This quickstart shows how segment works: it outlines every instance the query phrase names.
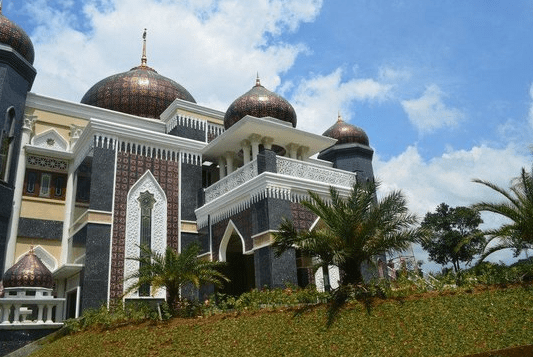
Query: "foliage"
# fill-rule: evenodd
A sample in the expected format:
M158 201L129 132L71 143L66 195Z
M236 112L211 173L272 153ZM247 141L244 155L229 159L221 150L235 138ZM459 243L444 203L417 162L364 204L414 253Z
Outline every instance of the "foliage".
M196 356L298 356L392 356L459 356L532 343L533 333L531 317L533 313L533 296L531 289L519 288L499 290L488 290L478 293L462 293L418 299L388 300L373 306L370 315L361 304L350 305L329 330L324 328L324 307L317 307L295 317L293 311L282 311L262 313L235 313L195 319L173 319L167 322L155 324L142 324L114 329L104 333L92 330L64 337L46 346L32 356L76 357L81 356L173 356L177 355Z
M80 318L76 319L69 319L65 321L65 328L68 333L72 333L82 331L91 328L108 329L127 324L142 322L148 320L167 320L171 317L168 306L165 302L159 306L159 311L146 303L129 303L124 306L121 301L118 301L110 308L104 305L97 309L89 309L85 310Z
M476 254L478 254L484 245L485 239L478 227L483 222L479 212L467 207L449 207L446 203L441 203L436 209L434 213L428 212L425 217L421 225L422 228L428 230L429 234L421 243L422 247L429 253L429 259L444 266L451 262L456 273L460 272L460 262L470 263Z
M510 248L514 250L515 256L519 255L522 250L533 249L533 176L522 167L521 173L508 190L487 181L477 179L473 181L482 184L501 194L506 200L500 203L482 202L473 206L476 210L491 212L506 218L510 221L497 228L484 231L490 238L485 246L484 252L481 257L480 261L484 260L487 256L497 251Z
M311 231L298 231L291 221L284 220L274 238L273 246L277 254L281 254L285 251L296 247L301 250L303 254L319 258L318 266L326 270L329 265L337 265L342 272L340 291L334 292L335 298L331 305L332 311L338 311L345 296L342 285L357 285L363 282L361 265L366 262L371 263L373 258L388 251L403 251L420 238L420 231L412 227L416 222L416 217L408 212L406 201L400 191L394 191L378 201L376 197L377 183L356 183L347 198L342 198L335 188L330 187L330 201L322 198L314 192L309 192L311 201L302 201L302 205L321 218L321 225Z
M140 246L141 252L140 257L126 258L140 262L140 267L138 271L126 278L126 280L132 279L136 279L135 283L124 293L127 294L138 289L145 284L151 285L153 292L162 287L166 288L169 304L174 313L185 303L179 299L182 287L188 284L192 284L198 288L203 284L210 283L220 287L228 278L218 270L225 263L206 260L197 257L201 248L196 244L191 244L180 253L169 247L166 248L165 255L151 250L148 246Z

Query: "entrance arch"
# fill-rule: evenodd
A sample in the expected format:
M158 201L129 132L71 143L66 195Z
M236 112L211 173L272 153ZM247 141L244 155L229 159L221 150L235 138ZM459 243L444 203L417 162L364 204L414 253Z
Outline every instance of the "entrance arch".
M230 280L230 282L225 283L223 288L219 289L219 292L230 295L236 296L255 288L255 277L254 254L245 254L244 240L231 220L222 239L219 251L219 259L227 264L224 268L224 273Z

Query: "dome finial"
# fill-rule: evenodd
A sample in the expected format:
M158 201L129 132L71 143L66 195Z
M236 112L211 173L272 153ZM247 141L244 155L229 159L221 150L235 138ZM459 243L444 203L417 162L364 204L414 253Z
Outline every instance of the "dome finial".
M343 122L343 120L339 109L338 113L338 117L337 122Z
M146 67L147 65L146 46L146 38L147 30L145 27L143 34L143 48L142 52L141 65L142 67Z
M30 244L29 254L34 254L34 248L33 243L31 246Z
M260 80L258 72L257 71L256 80L256 86L261 86Z

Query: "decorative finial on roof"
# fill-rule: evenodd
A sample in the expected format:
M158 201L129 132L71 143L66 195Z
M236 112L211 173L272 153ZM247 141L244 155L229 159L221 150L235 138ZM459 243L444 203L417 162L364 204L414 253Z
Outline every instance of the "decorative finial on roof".
M143 48L142 52L141 65L142 67L146 67L147 65L146 46L146 38L147 30L145 27L143 34Z
M32 245L30 245L30 249L28 254L35 254L34 250L34 246Z
M338 117L337 122L343 122L343 121L340 111L338 111Z
M256 82L256 86L261 86L260 80L258 72L257 71Z

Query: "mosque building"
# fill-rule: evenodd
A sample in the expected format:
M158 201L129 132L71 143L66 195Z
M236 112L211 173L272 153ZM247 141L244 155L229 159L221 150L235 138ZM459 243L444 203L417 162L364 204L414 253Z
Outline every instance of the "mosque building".
M179 251L194 241L202 246L202 258L226 261L231 282L224 288L226 293L237 294L255 287L280 287L287 283L305 285L311 282L321 285L320 276L312 273L309 261L295 249L276 257L271 247L273 236L283 217L292 220L299 229L313 229L318 219L299 204L312 191L327 197L331 185L346 196L354 183L373 179L372 160L373 151L363 130L339 119L322 136L298 129L296 112L289 102L261 85L259 78L250 90L238 98L223 112L199 105L184 87L148 66L145 32L140 66L101 80L88 90L79 104L30 92L35 76L33 44L24 31L0 13L0 113L0 177L0 278L9 276L9 287L25 282L13 275L18 261L34 254L52 274L54 296L65 300L63 317L77 317L84 309L97 307L115 299L165 299L165 292L141 289L126 296L124 278L138 269L138 262L126 258L139 256L139 243L148 244L154 251L163 252L169 246Z

